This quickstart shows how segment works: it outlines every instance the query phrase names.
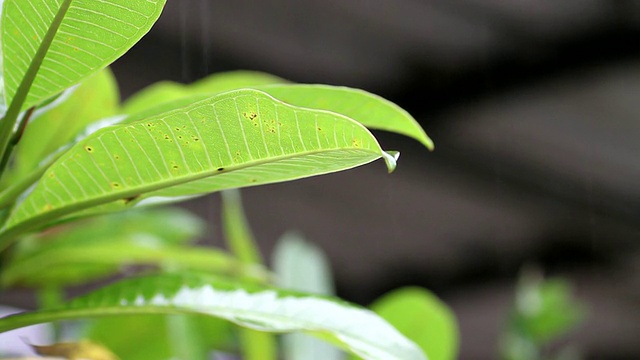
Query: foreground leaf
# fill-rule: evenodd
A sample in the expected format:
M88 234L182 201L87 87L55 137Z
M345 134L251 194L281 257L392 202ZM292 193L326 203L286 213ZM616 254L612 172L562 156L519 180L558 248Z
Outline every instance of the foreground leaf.
M451 310L433 294L425 289L414 287L408 287L395 290L385 295L372 304L371 309L390 323L403 334L420 346L430 360L452 360L457 358L459 342L458 330L455 317Z
M29 86L20 90L29 92L21 109L30 107L58 93L103 68L123 54L147 33L162 11L165 0L132 1L128 0L28 0L5 0L2 15L2 46L6 99L7 104L12 104L22 81Z
M395 329L369 310L337 300L275 289L234 283L206 275L184 274L173 274L125 280L101 289L72 301L68 306L55 310L23 313L0 319L0 332L43 322L125 314L189 313L213 316L229 320L239 325L263 331L278 332L302 331L327 340L365 359L397 360L420 360L425 358L418 347L398 333Z
M383 151L371 133L359 123L343 116L325 111L305 109L285 104L260 91L245 89L220 94L181 108L139 121L101 129L79 142L52 165L48 169L31 193L17 206L8 220L0 240L0 248L7 246L22 232L42 226L55 220L89 208L104 212L124 209L150 197L173 197L198 195L230 188L236 188L291 180L349 169L383 157L390 171L394 169L396 157Z

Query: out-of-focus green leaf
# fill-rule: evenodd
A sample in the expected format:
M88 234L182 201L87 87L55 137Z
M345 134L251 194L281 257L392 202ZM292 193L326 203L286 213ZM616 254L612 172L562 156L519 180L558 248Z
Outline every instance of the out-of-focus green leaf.
M500 349L502 357L506 360L535 360L543 358L554 358L546 347L549 343L564 335L581 322L586 315L585 306L571 296L571 286L566 280L559 278L545 280L541 274L534 269L525 269L516 289L515 304L511 312L503 335L500 342ZM564 356L576 357L575 351L567 351ZM560 358L564 354L560 353L556 358Z
M322 295L334 295L334 284L329 262L322 250L307 241L299 233L289 232L282 236L276 245L273 256L273 268L277 278L277 283L280 287ZM289 360L305 359L330 360L342 359L343 356L339 349L324 342L304 334L288 334L283 336L283 358Z
M48 345L31 345L34 350L40 355L49 357L62 358L70 360L118 360L118 358L107 348L100 344L88 341L82 341L78 342L67 342Z
M425 289L416 287L408 287L392 291L374 302L370 308L394 326L403 334L420 346L430 360L451 360L457 358L459 342L459 335L455 317L450 308L433 294Z
M217 317L229 320L239 325L263 331L280 332L302 331L322 338L366 359L396 360L421 360L425 358L421 350L373 312L340 300L248 284L241 284L206 275L184 274L160 275L124 280L76 299L61 309L21 313L0 319L0 332L44 322L126 314L190 313Z
M131 96L123 105L123 112L127 114L133 114L172 101L192 95L201 94L214 94L232 90L272 84L284 83L288 81L266 73L251 71L233 71L214 74L188 85L167 81L163 81L152 85Z
M525 336L530 338L539 345L564 334L573 328L584 319L586 312L584 306L576 301L571 294L571 287L567 281L559 278L543 280L525 276L517 291L514 324Z
M125 214L115 214L90 219L43 233L20 242L13 257L8 262L0 275L0 284L7 286L18 284L37 287L48 286L67 286L91 281L115 274L125 265L152 265L169 269L188 269L230 274L242 274L264 278L265 274L256 266L243 266L231 256L217 249L183 246L186 242L192 240L202 232L204 226L198 218L185 211L177 209L158 209L143 211L132 211Z
M231 349L233 345L232 328L229 322L217 318L187 315L130 315L132 316L104 317L88 321L80 336L105 345L122 359L149 360L164 360L175 359L176 355L171 345L171 335L175 330L172 322L178 317L187 319L189 323L194 325L194 331L190 333L195 335L198 342L201 346L200 350L204 354L205 350L216 349L220 350ZM188 360L197 360L195 357Z
M36 169L43 160L56 150L73 140L79 132L91 123L101 119L115 115L118 111L119 95L117 84L110 70L107 68L84 80L79 86L68 90L51 104L43 108L36 110L14 152L14 166L6 178L10 181L15 181Z

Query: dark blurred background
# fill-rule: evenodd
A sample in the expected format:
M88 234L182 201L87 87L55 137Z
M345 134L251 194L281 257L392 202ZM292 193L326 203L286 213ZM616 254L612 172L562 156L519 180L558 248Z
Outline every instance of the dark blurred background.
M170 0L158 24L131 52L113 66L125 96L161 79L190 82L214 72L241 69L266 71L296 82L339 84L362 88L383 95L411 111L437 144L432 154L410 139L379 133L383 147L403 152L397 171L389 176L381 162L343 173L244 190L245 206L264 253L270 254L277 239L285 230L298 229L327 252L336 273L339 295L364 305L390 289L411 284L426 286L450 304L458 317L462 338L461 359L489 359L497 357L498 336L511 302L517 277L522 265L535 264L549 276L565 276L574 283L577 297L589 304L589 319L566 340L579 346L590 359L640 359L640 1L630 0L366 0L230 1L208 0ZM212 223L210 243L219 244L219 197L214 195L187 204Z

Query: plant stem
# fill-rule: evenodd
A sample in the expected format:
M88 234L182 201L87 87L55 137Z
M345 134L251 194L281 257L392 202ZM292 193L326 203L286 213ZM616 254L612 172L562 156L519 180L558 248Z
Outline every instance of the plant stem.
M18 118L31 87L53 40L70 6L72 0L64 0L54 18L29 66L20 83L3 119L0 123L0 159L4 159L10 149L10 144ZM0 176L4 172L4 168L0 168Z
M224 235L228 246L241 262L247 265L262 265L262 258L245 216L242 206L240 191L236 189L226 190L222 192L222 222ZM277 345L275 336L267 333L249 329L241 328L240 333L243 355L243 359L248 360L273 360L277 359Z

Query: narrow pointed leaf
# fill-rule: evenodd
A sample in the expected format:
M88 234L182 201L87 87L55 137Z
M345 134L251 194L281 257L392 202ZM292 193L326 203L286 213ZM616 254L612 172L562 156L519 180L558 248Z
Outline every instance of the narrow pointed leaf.
M28 82L33 81L32 85L26 89L28 94L22 108L28 108L58 93L108 65L123 54L139 40L151 27L161 13L165 0L28 0L5 0L2 15L2 44L6 99L7 105L13 101L20 84L26 78ZM58 22L56 31L46 36L53 23ZM28 70L32 63L41 62L40 66ZM36 54L40 48L47 51Z
M245 89L220 94L175 110L135 122L103 128L79 142L52 165L48 169L36 186L15 209L8 221L0 242L0 247L8 245L17 234L79 211L95 207L95 211L109 211L125 209L150 197L171 197L195 195L227 189L291 180L349 169L384 157L390 172L395 166L396 156L383 151L371 133L359 123L343 116L329 112L295 107L281 102L260 91Z
M88 321L82 330L80 336L104 345L122 359L149 360L160 360L181 359L196 360L200 358L192 357L177 357L171 346L171 333L178 330L172 327L170 317L188 317L188 321L195 323L195 337L203 343L203 350L217 349L232 349L233 342L232 324L222 319L192 315L128 315L130 316L102 317Z
M318 336L335 344L350 352L367 359L402 360L421 360L425 358L420 349L371 311L338 300L268 288L237 284L205 275L176 274L125 280L76 299L66 306L57 310L53 310L19 314L0 319L0 332L38 323L67 319L75 319L124 314L192 313L223 318L242 326L268 332L286 332L299 331Z

